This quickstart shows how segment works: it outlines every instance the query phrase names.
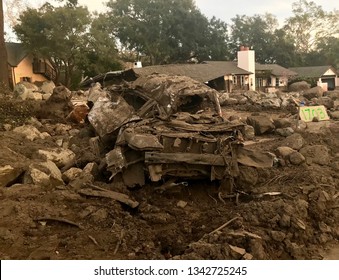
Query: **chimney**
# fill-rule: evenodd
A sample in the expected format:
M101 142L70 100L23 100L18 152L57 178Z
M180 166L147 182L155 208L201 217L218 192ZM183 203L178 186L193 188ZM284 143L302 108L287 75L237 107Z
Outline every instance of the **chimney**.
M138 61L134 62L133 68L142 68L142 62L141 61Z
M255 52L254 50L250 50L249 47L244 46L240 46L240 50L237 52L238 62L238 67L253 73L249 75L249 88L250 90L254 90L256 89L255 80Z

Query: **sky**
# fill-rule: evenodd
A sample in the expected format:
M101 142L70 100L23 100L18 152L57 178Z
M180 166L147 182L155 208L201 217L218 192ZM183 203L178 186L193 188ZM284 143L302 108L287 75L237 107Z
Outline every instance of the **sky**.
M281 26L288 17L292 16L292 3L298 0L223 0L195 0L197 6L203 14L209 18L214 16L222 20L227 23L231 23L231 19L238 15L243 15L252 16L256 14L262 15L268 12L276 16ZM95 11L104 12L105 10L104 0L78 0L80 4L88 7L90 11ZM339 10L339 0L312 0L318 5L322 6L323 10L328 11ZM43 0L18 0L21 2L25 2L34 7L38 7L46 1ZM6 1L14 1L12 0L4 0L6 6ZM53 3L53 0L49 1Z
M292 15L292 3L298 0L235 0L195 0L197 6L203 14L209 18L214 16L228 23L237 15L243 15L252 16L255 14L264 14L268 12L276 16L280 24L283 24L285 19ZM322 6L323 10L328 11L332 11L335 9L339 10L339 0L312 0L318 5ZM79 0L80 4L88 6L90 10L96 10L103 11L105 6L102 3L106 1L98 0ZM32 2L41 0L31 0Z

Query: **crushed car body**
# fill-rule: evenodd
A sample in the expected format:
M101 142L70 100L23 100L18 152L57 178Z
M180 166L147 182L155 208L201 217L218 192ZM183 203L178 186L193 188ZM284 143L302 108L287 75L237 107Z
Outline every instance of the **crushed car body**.
M111 173L111 179L121 172L125 186L144 185L148 178L154 182L171 177L179 179L196 179L207 178L211 180L219 180L223 182L230 182L239 174L238 163L256 167L271 167L273 163L273 158L270 154L245 150L243 146L243 136L244 124L238 121L231 122L223 118L216 91L201 83L185 76L176 76L160 74L139 77L133 82L107 88L110 98L104 97L98 98L88 115L88 119L100 137L112 134L116 134L114 148L106 154L105 159L108 169Z

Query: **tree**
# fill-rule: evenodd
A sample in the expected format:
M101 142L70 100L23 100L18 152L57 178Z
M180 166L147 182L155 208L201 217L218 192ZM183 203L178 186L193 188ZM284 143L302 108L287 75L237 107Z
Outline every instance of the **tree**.
M320 60L317 65L322 65L326 64L328 65L332 65L339 68L339 38L337 37L326 37L319 40L316 48L317 50L317 58Z
M208 31L205 40L206 44L203 51L200 56L200 60L229 60L232 56L228 47L229 41L228 28L227 24L219 19L212 17L208 25Z
M275 62L274 54L272 52L272 45L274 41L275 37L275 31L278 26L278 22L276 18L271 14L266 13L265 15L255 15L250 17L245 15L238 15L234 18L231 19L233 23L231 25L230 47L232 50L234 56L236 56L237 51L241 45L251 47L255 50L256 54L256 61L262 63L271 63Z
M125 50L135 51L137 53L148 57L150 64L161 64L181 62L186 62L190 57L206 58L210 58L216 54L220 56L220 52L215 51L211 51L210 45L215 44L208 39L214 36L224 42L225 34L219 30L223 27L221 23L215 20L210 24L208 20L196 7L193 0L110 0L107 4L109 10L106 15L111 21L111 31L117 38Z
M54 7L48 3L46 3L38 9L29 8L22 13L19 18L19 23L13 28L16 34L22 43L26 46L29 51L38 56L47 59L52 65L56 71L57 75L56 82L61 81L61 74L64 74L64 84L69 87L72 81L72 74L80 60L84 57L83 54L87 42L86 37L91 21L91 17L87 8L78 5L77 0L68 0L62 7Z
M270 59L269 63L276 63L284 67L290 67L299 66L301 60L300 56L296 51L296 49L293 43L287 35L284 29L276 29L274 32L274 36L272 42L268 51L268 55Z
M107 72L109 71L121 69L121 65L115 39L110 33L110 29L108 23L107 25L108 20L105 15L101 14L94 19L91 25L90 31L87 36L87 43L86 48L83 53L83 57L80 61L78 66L85 71L83 71L85 76L94 76L98 74Z
M300 54L304 54L303 63L305 63L305 58L308 53L314 52L318 43L322 38L331 37L338 37L339 33L339 11L327 12L324 11L321 6L317 5L312 1L300 0L293 3L292 6L293 16L287 19L284 28L286 32L293 42L297 50Z
M3 4L2 0L0 0L0 84L2 84L7 88L9 85L8 66L7 54L4 36L4 23Z

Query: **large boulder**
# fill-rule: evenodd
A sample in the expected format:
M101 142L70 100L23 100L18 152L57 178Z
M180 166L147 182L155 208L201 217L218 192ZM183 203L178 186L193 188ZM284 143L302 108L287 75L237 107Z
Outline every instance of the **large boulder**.
M32 90L27 88L24 84L20 83L19 83L17 84L16 84L13 91L14 95L14 97L22 100L26 100L29 93L32 93Z
M315 163L321 165L328 165L330 162L330 157L329 150L326 146L322 145L315 145L313 146L307 146L301 149L300 152L306 159L306 162L309 164Z
M308 89L310 89L311 86L305 81L299 81L301 82L296 82L291 84L289 87L289 91L294 92L304 91Z
M41 118L50 118L63 119L67 117L72 110L73 109L73 105L71 101L72 94L71 93L66 87L62 86L54 87L53 94L42 104L39 116Z
M293 133L294 135L294 131L292 127L289 127L285 128L279 128L275 130L276 134L277 134L283 137L287 137L292 135Z
M42 159L49 160L53 162L60 168L67 166L71 167L74 164L76 156L73 151L69 150L70 149L56 148L51 148L47 150L38 150L37 153L37 157Z
M260 115L258 116L249 116L247 119L247 124L248 124L254 127L255 133L257 135L261 135L263 134L272 132L275 128L275 127L272 120L268 116Z
M51 96L48 101L50 103L60 103L69 102L71 99L72 95L70 90L64 86L58 86L53 89L53 92Z
M254 91L249 91L247 92L246 92L243 94L248 100L254 104L255 103L260 99L260 94Z
M27 139L31 141L33 141L36 139L45 139L46 135L47 134L40 133L40 131L35 127L31 125L25 125L18 127L14 128L13 132L15 132L22 135Z
M332 111L334 112L329 112L330 117L335 120L339 120L339 111Z
M13 167L10 165L6 165L4 166L0 166L0 188L2 187L6 187L8 186L18 178L23 172L24 171L20 168Z
M316 87L315 87L308 89L303 92L303 96L307 99L310 100L313 98L318 98L323 96L324 90L323 91L322 87L318 86Z
M331 109L334 108L334 100L329 97L323 97L325 96L318 98L316 104L314 105L324 105L327 109Z
M29 100L34 100L36 101L43 100L43 97L41 93L39 92L28 92L26 99Z
M226 101L228 100L230 96L229 97L229 93L225 92L218 92L218 97L220 105L226 105Z
M51 161L47 160L49 161L38 163L34 163L29 166L24 176L23 183L26 184L33 184L41 186L49 186L51 187L60 185L64 185L61 172L56 165L56 164Z
M44 95L45 94L51 94L49 95L53 94L53 91L55 87L55 85L53 81L44 81L40 87L40 88Z
M276 128L287 128L292 126L292 121L290 119L286 118L277 118L279 119L274 119L274 124Z
M279 109L281 107L281 103L282 103L280 98L276 98L277 97L273 98L262 98L254 103L264 108L269 109Z
M289 161L294 165L298 165L302 164L306 160L304 156L300 153L296 151L292 152L289 156Z
M304 146L306 142L302 136L298 133L295 133L289 136L284 139L283 144L285 146L290 147L290 148L298 151L299 150Z
M103 98L109 98L109 96L108 92L102 89L100 83L96 83L90 88L89 92L88 101L91 102L95 103L100 97Z

